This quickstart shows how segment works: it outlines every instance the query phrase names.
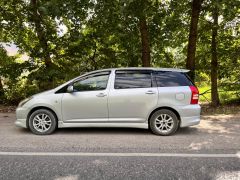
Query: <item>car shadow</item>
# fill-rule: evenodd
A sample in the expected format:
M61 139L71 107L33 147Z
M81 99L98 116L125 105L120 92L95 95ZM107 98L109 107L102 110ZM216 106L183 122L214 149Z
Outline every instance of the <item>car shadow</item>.
M185 135L194 134L198 134L199 132L198 128L194 127L182 127L184 128L179 128L176 133L176 135Z
M82 128L78 127L80 128L63 128L57 129L57 130L55 134L142 134L151 135L152 133L148 129L130 128L121 128L107 127L109 128L103 127L93 127L85 128L87 127Z
M151 131L150 129L131 128L121 128L107 127L109 128L103 127L99 127L89 128L83 127L85 128L80 127L82 128L61 128L56 130L55 134L61 135L66 134L107 134L118 135L116 134L127 135L151 135L155 136ZM187 127L185 128L181 128L177 130L177 132L172 136L177 135L185 135L198 134L198 132L197 128L191 127Z
M15 127L17 128L13 129L19 133L24 134L32 134L32 133L29 129L25 128L23 128Z

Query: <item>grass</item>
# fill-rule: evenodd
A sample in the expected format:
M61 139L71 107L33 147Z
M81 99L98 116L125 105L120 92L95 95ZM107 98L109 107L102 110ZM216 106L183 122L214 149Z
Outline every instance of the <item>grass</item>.
M221 88L218 89L219 93L219 98L221 103L224 104L239 104L240 102L240 98L236 95L237 91L227 91ZM200 94L205 92L208 91L208 92L203 95L200 95L200 102L203 103L207 103L211 102L211 89L210 91L211 87L209 86L200 86L199 88L198 86L199 92Z
M201 95L200 96L200 100L198 101L203 102L210 102L211 100L211 93L210 92L212 91L210 91L207 93L203 95L205 96ZM201 94L207 91L208 90L212 88L209 86L204 86L202 87L198 87L199 93Z

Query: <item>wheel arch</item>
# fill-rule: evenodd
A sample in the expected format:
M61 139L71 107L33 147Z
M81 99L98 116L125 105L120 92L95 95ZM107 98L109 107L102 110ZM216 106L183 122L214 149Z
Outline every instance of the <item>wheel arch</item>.
M32 113L37 110L41 109L45 109L51 111L54 115L57 120L56 122L58 127L58 121L59 119L55 111L52 109L48 107L44 106L38 106L33 108L29 111L29 112L27 116L27 125L26 123L28 129L29 127L29 119Z

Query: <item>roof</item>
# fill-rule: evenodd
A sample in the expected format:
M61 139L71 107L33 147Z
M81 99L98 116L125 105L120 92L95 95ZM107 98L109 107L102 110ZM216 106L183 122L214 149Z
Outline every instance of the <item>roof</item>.
M105 71L110 70L108 71L117 70L146 70L161 71L166 71L177 72L181 72L185 73L190 71L186 69L170 68L161 68L145 67L125 67L123 68L111 68L98 70L89 72L89 73L98 72Z

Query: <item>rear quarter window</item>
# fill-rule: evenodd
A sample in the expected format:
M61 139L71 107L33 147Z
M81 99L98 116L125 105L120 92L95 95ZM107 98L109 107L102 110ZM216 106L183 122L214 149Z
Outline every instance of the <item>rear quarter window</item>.
M158 87L167 87L184 86L189 86L193 85L191 81L189 79L186 74L179 72L173 72L164 71L160 72L155 72L155 77L157 84Z

